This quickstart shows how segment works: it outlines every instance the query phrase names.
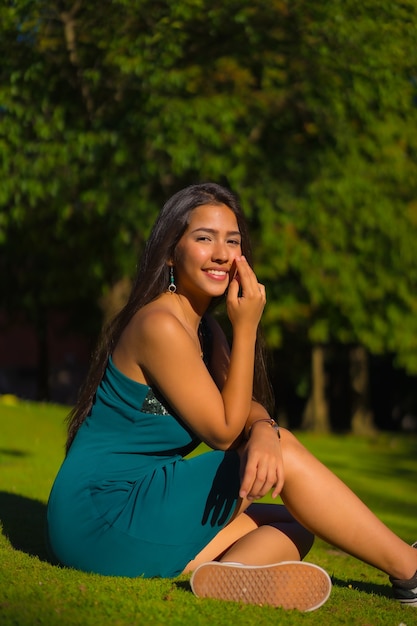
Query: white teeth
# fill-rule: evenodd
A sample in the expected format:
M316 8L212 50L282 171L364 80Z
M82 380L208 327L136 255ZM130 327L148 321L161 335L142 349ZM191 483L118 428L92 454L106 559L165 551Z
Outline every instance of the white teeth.
M207 273L213 274L219 276L225 276L226 274L226 272L225 271L215 270L207 270Z

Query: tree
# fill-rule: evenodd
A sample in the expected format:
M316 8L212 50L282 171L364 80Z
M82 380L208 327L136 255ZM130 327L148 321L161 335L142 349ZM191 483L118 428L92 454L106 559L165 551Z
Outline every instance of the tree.
M23 310L39 329L44 390L47 370L45 336L49 308L79 306L85 296L103 302L102 292L110 292L134 266L134 255L141 246L161 200L178 187L198 179L219 179L244 189L247 170L256 151L260 111L267 106L257 75L262 57L256 50L273 9L263 12L249 3L210 4L207 21L206 2L191 0L180 3L127 2L122 0L104 5L98 13L93 6L81 2L19 0L4 8L2 51L5 62L1 71L0 99L3 113L0 122L3 187L0 198L0 236L3 242L3 268L8 278L6 308L10 311Z
M410 371L417 371L415 234L416 230L416 117L414 24L417 10L412 0L397 3L330 0L320 3L254 0L161 2L118 0L97 7L79 0L17 0L2 9L3 25L0 46L4 61L0 73L0 172L5 183L0 192L0 245L8 257L8 309L23 308L34 319L50 307L79 307L84 297L107 303L133 271L136 257L162 200L183 184L214 178L238 191L254 232L257 267L261 280L267 283L269 296L264 325L272 349L296 334L311 345L314 363L324 363L328 345L362 346L372 353L391 352ZM314 390L314 398L325 398L324 388Z
M397 362L412 372L417 372L416 315L416 257L413 244L416 234L416 159L415 53L413 21L416 9L409 3L393 6L384 3L375 13L375 3L331 2L318 9L304 7L297 15L302 46L298 60L302 59L301 73L310 76L308 81L300 81L299 106L304 113L304 130L300 129L299 140L313 164L306 168L305 182L298 180L299 188L291 190L279 199L279 212L273 202L261 216L262 268L273 283L273 302L267 311L271 342L278 343L283 328L307 333L315 349L331 342L361 345L373 353L389 352L397 355ZM322 371L316 377L324 381Z
M81 3L39 2L20 1L3 8L2 65L0 91L1 112L0 127L1 175L3 183L0 193L0 242L2 246L2 267L4 278L3 305L8 312L22 311L36 327L39 340L39 395L47 398L48 351L46 332L49 310L56 308L74 313L83 308L82 324L99 326L94 303L133 267L138 247L146 236L149 209L157 208L138 192L150 184L135 172L135 147L144 144L141 133L146 121L134 115L140 108L140 91L131 88L128 98L135 131L130 133L126 109L120 106L118 95L122 90L124 81L114 74L104 54L97 55L100 46L110 35L110 26L97 20L94 11Z

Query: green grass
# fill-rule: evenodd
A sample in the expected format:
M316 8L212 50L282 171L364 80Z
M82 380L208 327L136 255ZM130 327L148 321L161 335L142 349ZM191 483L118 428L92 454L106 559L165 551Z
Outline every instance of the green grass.
M63 419L67 411L64 407L14 401L4 396L0 406L0 518L2 526L0 537L0 626L73 625L87 626L180 625L278 624L388 626L417 624L417 610L402 607L390 598L390 587L385 575L318 540L307 559L324 567L333 577L334 587L329 601L318 611L305 614L299 612L195 598L190 591L187 577L149 580L103 577L58 567L48 561L43 541L44 518L49 490L63 457L64 430ZM385 434L370 439L300 434L300 438L310 450L330 467L396 532L410 543L417 539L417 437Z

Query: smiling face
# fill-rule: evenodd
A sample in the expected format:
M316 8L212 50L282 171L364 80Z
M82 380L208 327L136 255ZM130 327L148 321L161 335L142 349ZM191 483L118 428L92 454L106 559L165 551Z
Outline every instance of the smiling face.
M202 297L210 299L214 297L223 295L229 283L230 278L229 274L235 257L242 255L241 244L241 237L235 215L231 209L224 204L216 205L207 204L196 207L191 213L189 223L176 248L174 262L175 281L178 293Z

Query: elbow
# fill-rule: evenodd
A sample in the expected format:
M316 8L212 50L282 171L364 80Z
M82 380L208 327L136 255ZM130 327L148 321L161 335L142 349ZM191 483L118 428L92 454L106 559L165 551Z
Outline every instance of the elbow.
M243 439L243 432L238 435L221 437L217 436L213 436L208 438L203 441L214 450L226 451L235 449L242 443Z
M226 443L219 443L218 441L216 442L207 442L210 447L215 450L226 451L232 448L231 447L231 446Z

